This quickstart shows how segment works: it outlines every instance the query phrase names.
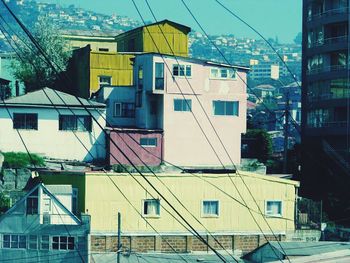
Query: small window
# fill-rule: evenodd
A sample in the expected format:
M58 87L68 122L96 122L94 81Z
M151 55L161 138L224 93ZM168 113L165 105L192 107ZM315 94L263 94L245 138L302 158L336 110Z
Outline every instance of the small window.
M26 204L26 210L27 214L33 215L34 214L38 214L38 189L37 189L27 197Z
M29 238L29 249L36 249L34 250L38 249L38 236L34 235L30 235Z
M223 78L227 78L228 74L227 73L227 69L221 69L220 72L220 77Z
M46 250L50 249L49 248L49 236L45 235L43 235L42 237L41 235L40 245L41 249Z
M9 248L16 249L20 248L22 249L26 249L27 245L27 237L23 235L3 235L3 248Z
M173 76L185 76L190 77L192 74L191 69L191 65L185 65L175 64L177 65L173 65Z
M89 116L66 115L65 115L60 115L59 118L59 130L64 131L87 131L91 132L92 128L92 124L91 117Z
M209 216L219 216L219 201L207 200L205 201L203 201L203 210L202 212L204 217Z
M282 215L282 201L266 201L266 209L265 214L268 216L274 216L281 217Z
M143 147L156 147L157 145L157 138L140 138L140 145Z
M130 118L134 118L135 116L135 104L133 103L129 103L117 102L115 103L114 112L114 117Z
M214 115L229 116L238 116L239 114L239 102L237 101L213 101L213 107Z
M109 50L109 48L99 48L99 51L104 52L108 52Z
M191 111L192 107L192 100L190 99L174 99L174 111Z
M236 70L231 68L211 68L210 71L210 78L217 79L235 79L236 77Z
M53 236L52 239L52 249L55 250L74 250L74 237L60 236Z
M38 114L26 113L14 113L13 116L13 128L16 129L34 130L38 130Z
M219 78L219 69L217 68L211 68L210 77L213 78Z
M100 88L104 86L109 86L111 85L111 81L112 77L110 76L101 76L97 77L99 78L99 86Z
M146 216L160 216L160 200L158 199L145 199L143 203L143 215Z

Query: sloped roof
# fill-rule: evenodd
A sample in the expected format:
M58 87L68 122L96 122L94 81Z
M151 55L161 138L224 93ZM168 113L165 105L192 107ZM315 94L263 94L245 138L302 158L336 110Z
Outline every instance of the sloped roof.
M52 107L56 106L61 107L82 107L81 103L88 108L105 108L105 104L100 103L82 98L77 99L78 97L59 91L49 88L44 88L39 90L27 93L27 94L5 100L6 103L0 102L0 107L4 106L13 107Z
M138 30L141 30L146 27L160 24L164 24L166 23L174 25L175 27L179 27L184 28L184 29L188 34L191 30L191 28L182 24L172 21L166 19L153 23L141 26L125 32L116 36L116 40L117 39L125 35Z

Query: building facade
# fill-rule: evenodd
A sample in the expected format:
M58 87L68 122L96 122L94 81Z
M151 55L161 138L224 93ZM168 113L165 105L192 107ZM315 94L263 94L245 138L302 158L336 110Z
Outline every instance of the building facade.
M173 252L167 242L172 243L178 252L188 252L195 251L208 252L208 247L193 235L180 223L171 216L168 211L174 214L163 198L166 198L209 243L216 248L222 250L219 243L229 251L240 250L246 253L266 242L265 238L246 207L240 201L238 190L249 207L258 212L257 204L263 213L253 212L254 217L257 221L263 232L269 239L274 240L273 233L280 240L284 240L287 234L295 231L294 220L295 216L296 194L299 183L295 181L243 172L230 174L158 174L158 179L152 175L146 175L149 181L162 193L162 197L149 187L141 176L134 174L134 179L122 173L106 173L96 172L84 173L41 171L40 178L47 184L71 184L78 189L79 202L84 205L79 207L81 212L85 212L91 216L91 252L97 252L116 251L117 221L117 213L121 213L122 221L121 226L123 250L143 252L152 251ZM185 209L164 186L165 184L170 190L193 215L189 214ZM249 189L254 195L257 205L243 184L240 175ZM155 234L154 227L159 234ZM193 216L200 221L195 220Z
M349 0L303 0L303 31L302 114L302 132L304 149L302 169L303 173L302 182L305 193L317 198L326 200L325 205L330 213L331 205L327 200L334 199L333 204L339 203L331 213L337 217L343 212L340 203L348 201L350 196L344 186L349 184L350 164L349 101L349 72L348 63L349 41L348 35L349 27ZM317 187L313 186L317 179Z
M18 134L21 134L29 152L38 154L45 157L69 160L88 161L105 160L105 137L103 131L74 96L47 88L29 93L25 95L6 100L0 103L0 150L4 152L27 152ZM80 100L103 128L105 127L105 105L97 102L80 99Z
M40 262L49 258L50 261L79 262L79 261L88 262L88 238L90 227L89 216L83 215L79 218L73 214L72 209L77 208L74 204L76 200L77 196L74 197L74 192L71 186L65 185L44 186L43 184L39 184L32 189L0 218L0 254L1 260L21 263L28 262Z

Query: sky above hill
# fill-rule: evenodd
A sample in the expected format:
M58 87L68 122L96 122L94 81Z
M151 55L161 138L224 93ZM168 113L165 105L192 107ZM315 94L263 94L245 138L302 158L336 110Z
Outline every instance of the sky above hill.
M287 43L291 43L295 37L302 29L302 0L220 0L238 15L265 36L274 38L277 36L280 42ZM228 13L213 0L187 0L186 2L192 11L204 28L210 34L233 34L239 37L249 37L258 38L258 36L242 23ZM40 0L40 2L47 2L65 5L73 4L78 7L89 9L99 13L125 15L136 20L141 20L131 0ZM181 0L148 0L158 20L165 19L169 19L189 26L200 33L200 29L183 5ZM154 21L146 5L144 0L135 0L142 14L147 21Z

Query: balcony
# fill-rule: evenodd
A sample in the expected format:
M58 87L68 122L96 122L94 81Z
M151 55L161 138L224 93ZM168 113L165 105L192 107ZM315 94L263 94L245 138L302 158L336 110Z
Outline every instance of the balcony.
M342 43L347 43L348 41L348 37L346 34L345 36L341 36L328 38L318 40L311 43L308 47L310 48L317 47L321 47L327 45L332 45Z
M348 69L348 65L329 65L331 66L316 67L312 69L308 70L307 71L307 75L313 75L322 73L331 72L340 71Z
M327 17L331 17L337 15L341 15L350 13L349 12L349 8L347 7L341 7L343 8L331 9L324 12L313 15L311 15L307 17L307 21L312 21L320 19Z

